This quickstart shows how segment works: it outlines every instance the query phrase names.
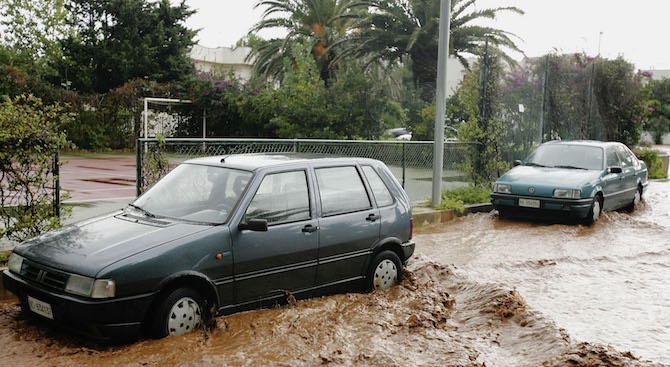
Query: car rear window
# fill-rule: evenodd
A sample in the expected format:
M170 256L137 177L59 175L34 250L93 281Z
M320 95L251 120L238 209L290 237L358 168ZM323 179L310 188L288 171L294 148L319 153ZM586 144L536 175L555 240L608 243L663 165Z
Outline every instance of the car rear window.
M392 195L383 181L377 172L373 167L369 166L363 166L363 170L368 181L371 187L376 201L378 206L387 206L393 204L394 200Z

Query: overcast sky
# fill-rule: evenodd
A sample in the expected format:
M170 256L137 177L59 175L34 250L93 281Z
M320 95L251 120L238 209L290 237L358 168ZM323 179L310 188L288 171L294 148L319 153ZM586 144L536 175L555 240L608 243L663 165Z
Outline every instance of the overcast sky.
M492 25L513 33L520 37L518 44L527 56L541 56L555 49L562 53L584 52L591 56L599 53L604 57L613 59L620 55L640 69L670 69L670 50L668 46L670 33L670 1L666 0L564 0L560 1L538 0L478 0L477 5L481 8L504 6L515 6L525 11L525 15L504 14ZM187 26L200 30L198 38L200 44L208 47L231 46L247 34L249 29L261 18L262 11L253 9L256 0L186 0L187 5L198 12L190 18Z

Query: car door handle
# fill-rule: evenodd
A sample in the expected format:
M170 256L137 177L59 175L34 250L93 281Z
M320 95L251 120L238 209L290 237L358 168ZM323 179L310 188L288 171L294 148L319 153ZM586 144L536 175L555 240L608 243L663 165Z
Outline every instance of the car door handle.
M316 232L319 228L318 226L306 225L307 226L303 227L302 232L307 233L311 233Z
M381 218L381 216L376 214L371 214L367 216L366 220L372 222L373 222Z

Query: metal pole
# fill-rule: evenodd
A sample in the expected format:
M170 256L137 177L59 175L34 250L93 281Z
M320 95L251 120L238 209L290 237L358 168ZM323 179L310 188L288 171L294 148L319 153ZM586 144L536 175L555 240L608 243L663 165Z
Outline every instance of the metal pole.
M434 132L435 138L434 144L433 163L432 196L432 206L436 207L441 204L444 145L444 123L446 116L447 65L449 46L450 14L451 0L441 0L440 16L438 58L436 104L436 116Z
M59 165L60 167L59 160L59 152L56 152L54 156L53 169L53 175L55 179L54 186L54 216L60 218L60 188Z
M142 160L143 162L142 155L142 143L141 139L137 139L136 156L136 196L140 196L142 189Z

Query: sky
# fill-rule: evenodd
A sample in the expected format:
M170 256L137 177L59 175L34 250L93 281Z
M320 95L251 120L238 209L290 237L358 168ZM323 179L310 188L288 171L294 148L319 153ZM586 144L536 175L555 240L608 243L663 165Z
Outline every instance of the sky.
M515 6L523 10L526 14L501 13L497 20L486 24L508 31L518 36L517 43L528 57L542 56L555 50L561 53L583 52L590 56L600 55L611 60L621 56L641 70L670 69L670 48L667 43L670 32L670 0L564 0L560 1L538 0L478 0L476 4L480 8ZM232 46L248 33L249 29L262 18L262 9L254 9L255 0L186 0L187 5L198 12L187 21L187 26L193 29L200 29L197 39L201 45L207 47ZM282 34L278 32L260 34L266 38ZM514 57L520 59L522 54Z

